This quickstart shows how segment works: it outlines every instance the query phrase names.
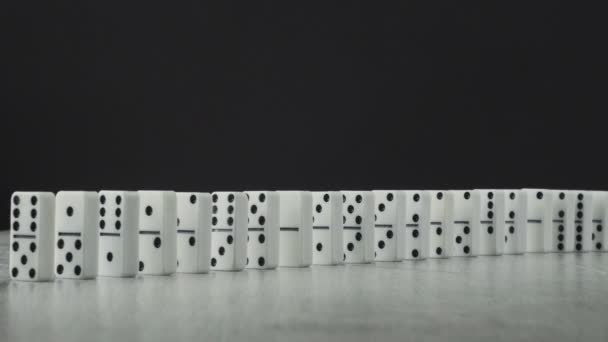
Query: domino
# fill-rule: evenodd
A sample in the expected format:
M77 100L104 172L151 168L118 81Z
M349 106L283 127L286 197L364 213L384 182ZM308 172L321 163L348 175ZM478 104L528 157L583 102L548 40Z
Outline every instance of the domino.
M429 247L428 258L447 258L446 235L446 223L444 219L445 215L445 191L427 191L429 198Z
M429 205L430 197L428 192L420 191L405 191L406 200L405 203L405 217L404 260L418 260L425 259L428 255L428 251L429 219L430 209Z
M374 194L370 191L341 191L343 202L342 208L344 229L343 235L344 251L345 257L344 262L353 264L366 263L370 263L374 261Z
M99 246L98 265L98 275L114 277L134 277L138 271L138 254L139 204L139 197L136 192L126 191L104 191L99 191L98 200L99 209L97 221Z
M273 269L278 266L279 252L279 225L280 201L278 193L270 191L250 191L245 193L248 199L248 225L247 248L247 269Z
M504 239L503 254L523 254L526 248L525 245L526 240L525 229L526 220L525 219L526 193L520 190L511 189L509 190L502 190L502 200L497 211L501 217L497 223L499 234L504 234Z
M574 199L574 194L563 190L552 190L552 206L551 233L545 246L545 252L574 252Z
M337 265L342 264L345 258L345 254L343 250L343 226L342 203L342 197L340 193L335 191L329 192L313 192L313 212L312 210L313 220L313 264L318 265Z
M245 268L247 259L247 199L245 194L241 192L214 192L212 195L213 206L211 247L211 269L217 271L240 271Z
M473 220L472 224L473 230L479 236L477 249L478 251L477 255L502 255L504 246L504 224L505 220L504 201L504 192L500 190L489 190L477 189L472 192L473 202Z
M63 279L90 279L96 277L98 268L98 241L97 226L98 196L97 192L77 191L61 191L56 194L55 228L56 226L54 259L55 263L55 277Z
M390 190L374 190L375 212L375 223L374 227L375 245L375 261L401 261L404 257L405 235L404 237L405 215L404 211L406 198L404 191Z
M523 189L525 194L526 205L525 209L526 213L525 237L526 243L526 252L530 253L545 252L546 238L548 241L551 231L551 217L552 191L543 189Z
M10 276L12 280L25 281L47 281L53 279L53 249L55 202L55 194L48 192L14 192L11 198L11 219L9 261Z
M607 252L606 245L608 242L608 235L604 231L604 227L606 220L606 216L608 213L608 192L604 191L593 191L592 196L593 205L592 226L592 250L598 252Z
M177 219L177 213L176 194L172 191L138 191L139 197L139 236L138 240L139 256L139 273L145 275L170 275L176 272L177 265L177 235L176 231Z
M592 204L592 192L588 191L571 191L575 196L574 220L575 234L574 233L575 241L574 248L576 252L587 252L592 250L592 213L593 209Z
M280 229L279 266L284 267L309 267L312 263L312 194L307 191L279 191L280 201Z
M176 273L209 273L210 265L209 261L211 256L211 224L212 208L211 195L208 193L176 193L177 229L176 233L177 263Z
M446 220L448 224L449 239L448 245L450 249L449 255L455 257L468 257L477 255L477 245L478 233L472 228L473 218L473 201L471 197L471 191L465 190L451 190L447 193L446 206Z

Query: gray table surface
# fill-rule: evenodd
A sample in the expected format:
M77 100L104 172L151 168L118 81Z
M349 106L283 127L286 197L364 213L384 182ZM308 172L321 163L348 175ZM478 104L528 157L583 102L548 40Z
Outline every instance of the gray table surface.
M608 253L564 254L533 254L513 256L462 258L364 265L322 266L300 269L283 268L271 271L218 272L198 275L180 274L168 277L100 278L96 280L34 283L8 281L8 232L0 232L0 341L156 341L179 340L226 341L405 341L608 341Z

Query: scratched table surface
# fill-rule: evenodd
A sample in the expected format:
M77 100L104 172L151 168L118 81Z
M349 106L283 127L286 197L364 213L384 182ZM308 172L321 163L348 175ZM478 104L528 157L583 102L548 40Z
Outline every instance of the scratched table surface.
M168 277L140 276L136 278L100 278L95 280L34 283L10 281L8 273L8 233L4 230L0 235L0 341L195 341L464 341L608 341L608 253L564 254L534 254L511 256L464 258L340 266L317 266L301 269L282 268L270 271L221 272L197 275L180 274Z

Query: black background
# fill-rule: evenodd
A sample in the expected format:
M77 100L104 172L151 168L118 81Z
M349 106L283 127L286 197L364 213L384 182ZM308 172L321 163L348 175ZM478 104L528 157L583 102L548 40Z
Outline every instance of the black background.
M17 190L104 189L165 189L200 191L252 189L497 188L508 187L607 188L605 125L601 117L606 115L605 33L601 11L553 1L503 5L447 1L403 1L393 4L364 1L306 4L172 2L148 1L142 4L111 4L6 2L2 5L2 124L4 170L1 207L7 215L1 226L8 227L10 193Z

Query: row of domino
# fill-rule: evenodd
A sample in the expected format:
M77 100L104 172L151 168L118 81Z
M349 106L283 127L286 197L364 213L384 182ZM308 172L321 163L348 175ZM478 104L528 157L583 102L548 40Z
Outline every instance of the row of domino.
M605 251L608 235L603 233L602 226L607 214L608 192L524 189L520 190L477 190L423 191L396 190L324 192L289 191L216 192L212 193L176 193L172 191L110 191L90 192L60 191L55 195L49 192L15 192L11 198L10 271L12 279L35 281L63 278L87 279L97 276L134 276L140 274L167 275L175 272L204 273L210 270L238 271L245 268L272 269L278 267L304 267L314 264L322 265L481 255L520 254L526 252L542 252Z

